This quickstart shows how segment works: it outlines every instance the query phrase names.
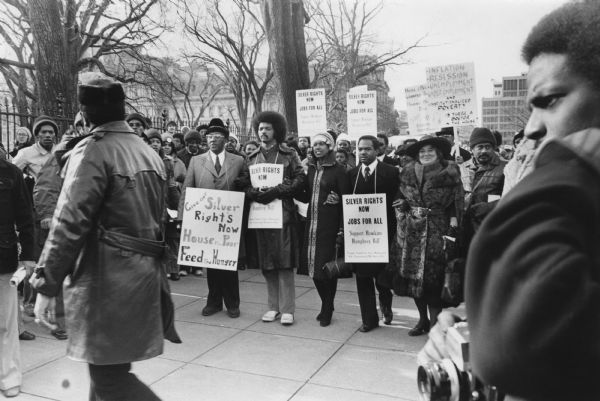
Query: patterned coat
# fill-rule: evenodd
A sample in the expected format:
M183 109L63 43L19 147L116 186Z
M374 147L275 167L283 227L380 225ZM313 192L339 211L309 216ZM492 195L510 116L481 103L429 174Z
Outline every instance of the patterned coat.
M424 297L432 304L439 304L444 281L446 261L443 246L443 236L448 233L450 226L450 217L456 217L460 221L462 212L464 195L460 172L456 164L450 161L445 167L438 163L425 167L418 163L412 162L401 171L399 197L407 202L408 206L396 208L397 226L396 240L392 243L392 256L391 260L400 276L400 280L394 280L394 289L397 294L418 298Z
M323 273L322 267L328 262L336 259L335 250L337 233L343 225L341 196L350 192L350 184L344 167L335 162L335 152L331 152L322 163L318 164L311 160L308 165L308 181L306 186L309 204L304 239L304 244L300 260L299 274L307 274L317 280L322 280L327 278ZM340 203L336 205L323 205L328 195L332 191L340 195Z

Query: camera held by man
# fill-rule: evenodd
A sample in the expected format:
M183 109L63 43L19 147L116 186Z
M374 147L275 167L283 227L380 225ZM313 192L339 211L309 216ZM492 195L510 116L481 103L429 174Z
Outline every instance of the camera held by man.
M466 322L459 322L448 328L445 339L446 349L450 358L445 358L440 361L430 361L419 365L417 377L420 401L502 401L505 397L493 386L486 385L472 373L469 361L469 329Z

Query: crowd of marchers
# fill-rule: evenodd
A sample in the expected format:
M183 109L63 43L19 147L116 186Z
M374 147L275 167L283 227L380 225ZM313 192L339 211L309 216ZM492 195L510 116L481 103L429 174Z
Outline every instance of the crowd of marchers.
M475 376L507 394L507 400L599 400L598 388L593 385L600 359L599 273L600 123L600 4L592 0L571 1L545 16L531 31L522 50L528 67L528 105L532 113L525 129L514 136L514 156L507 153L494 133L483 127L473 129L466 150L456 145L450 128L390 150L387 137L365 135L353 140L332 130L289 141L285 118L276 112L258 113L252 124L257 141L240 145L220 119L177 135L177 123L164 133L150 129L144 116L125 113L125 94L120 84L104 77L82 80L77 93L81 114L70 131L60 134L56 123L44 115L34 121L31 132L21 127L9 161L0 159L0 389L7 398L19 395L21 383L19 340L33 339L33 335L21 331L15 269L24 269L30 278L22 280L23 314L34 316L59 339L68 338L67 356L89 364L91 400L156 400L160 399L130 371L132 363L162 354L164 339L181 343L174 326L174 310L167 277L175 280L192 270L177 264L178 227L187 188L205 188L244 192L246 201L268 204L280 198L284 220L281 229L244 229L238 266L261 269L267 284L267 308L261 320L293 325L295 306L294 281L295 273L312 276L323 306L316 317L322 327L333 323L337 279L327 267L344 253L343 195L386 194L389 263L353 263L362 320L361 333L370 331L393 320L392 294L414 298L420 319L408 334L414 336L429 332L429 340L418 356L420 364L450 357L444 337L457 317L439 311L462 301L463 271L470 334L469 363ZM201 314L209 316L224 310L232 319L245 312L240 301L237 271L206 270L210 296ZM281 164L284 174L280 185L255 189L249 179L249 166L261 163ZM449 379L437 371L445 392L455 391ZM482 399L475 390L465 398ZM303 203L308 205L307 213L298 213ZM66 325L58 316L65 308ZM432 396L432 386L420 390Z
M165 274L173 281L191 274L206 275L209 291L207 302L201 313L208 317L223 310L232 318L240 316L239 272L196 268L180 264L177 259L182 213L187 187L246 192L246 200L238 269L261 269L267 283L268 309L261 318L266 322L278 320L285 325L293 325L295 308L294 273L310 275L321 299L321 309L316 318L322 326L328 326L332 320L338 278L329 276L324 266L343 254L344 236L341 196L348 194L386 193L389 263L355 264L351 267L355 274L362 320L359 331L368 332L379 325L376 297L376 289L383 323L392 324L392 294L413 297L419 313L419 322L407 333L412 336L426 334L443 307L456 306L461 302L464 261L470 240L485 216L492 210L505 189L515 183L529 170L536 141L524 140L523 131L514 134L513 147L501 145L501 135L486 128L475 128L469 139L469 150L455 145L451 126L417 140L407 140L395 149L390 148L387 135L365 136L352 140L347 134L329 130L310 137L289 135L285 117L274 111L257 114L252 126L257 139L242 143L218 117L193 129L169 121L164 131L149 127L149 120L139 113L129 113L124 120L140 139L139 143L154 150L163 161L168 184L166 207L176 212L165 223L167 254L163 264ZM17 128L15 143L7 157L22 173L33 210L33 261L39 258L48 234L64 178L61 172L72 149L89 134L85 121L79 113L69 131L61 133L55 121L45 115L36 119L31 133L27 127ZM247 229L249 202L269 203L275 199L283 200L283 229ZM247 167L257 163L278 163L284 166L284 183L272 188L252 188ZM33 274L33 266L27 266L27 277L19 287L22 314L33 318L36 293L27 279ZM57 339L66 339L62 299L59 295L57 327L51 332ZM34 334L19 329L20 340L34 340ZM306 215L299 214L297 202L308 204Z

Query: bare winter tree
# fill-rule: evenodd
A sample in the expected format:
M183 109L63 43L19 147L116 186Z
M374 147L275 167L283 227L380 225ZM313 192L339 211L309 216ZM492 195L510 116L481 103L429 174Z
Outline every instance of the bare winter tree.
M29 101L33 101L36 109L48 113L54 111L58 103L65 111L73 112L76 106L76 95L77 73L86 68L96 68L108 74L101 60L103 56L130 51L135 51L156 41L161 33L167 28L161 20L162 13L155 9L162 7L162 0L4 0L0 5L0 35L11 38L13 43L7 41L14 54L0 60L0 69L9 86L21 91ZM127 77L115 77L126 82Z
M249 0L208 0L201 5L186 1L180 3L181 10L179 14L186 34L194 50L191 55L200 60L219 69L223 80L235 97L241 132L247 132L248 106L252 105L255 113L261 111L263 102L269 83L274 75L270 64L264 54L266 39L265 30L260 17L260 10L256 2ZM260 63L266 60L266 69L259 68Z
M224 84L220 76L204 63L199 62L188 56L183 56L177 59L144 56L139 58L133 63L137 65L135 77L137 83L147 88L150 96L149 101L156 105L165 105L175 111L175 118L180 122L184 120L190 122L193 126L197 126L202 115L223 88Z
M309 88L309 74L304 31L304 24L307 20L302 0L262 0L263 16L268 37L270 56L278 81L280 98L290 131L297 132L296 99L295 94L297 90Z
M376 51L382 47L370 32L375 18L383 9L382 2L362 0L343 1L329 0L309 0L304 4L310 21L306 26L308 57L312 78L309 87L324 87L326 91L328 118L332 124L337 123L346 124L346 94L349 88L359 85L369 84L371 87L385 85L385 81L376 77L388 66L396 66L409 63L407 56L413 50L422 46L423 38L405 47L381 52Z

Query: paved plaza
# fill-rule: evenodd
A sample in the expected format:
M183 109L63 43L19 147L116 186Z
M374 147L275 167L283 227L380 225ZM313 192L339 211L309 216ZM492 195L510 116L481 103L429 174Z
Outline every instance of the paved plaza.
M320 307L319 298L311 279L296 275L296 323L285 328L279 322L265 323L259 319L266 310L266 285L259 270L240 271L241 317L232 320L223 312L206 318L201 315L208 291L205 277L189 276L171 284L176 308L177 327L184 344L177 345L166 342L165 353L159 357L134 364L134 372L165 401L194 400L236 400L302 401L335 400L356 401L417 400L415 355L426 341L426 337L409 337L406 332L417 323L418 314L411 298L394 297L394 320L392 326L383 326L368 333L359 333L360 315L354 279L339 280L332 325L322 328L315 319ZM57 340L31 321L25 327L39 336L33 341L21 341L24 375L22 393L16 400L43 400L84 401L88 399L89 380L86 364L72 361L65 357L65 342Z

